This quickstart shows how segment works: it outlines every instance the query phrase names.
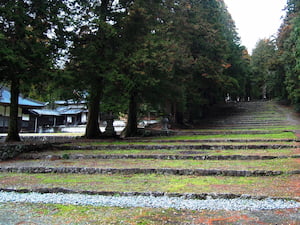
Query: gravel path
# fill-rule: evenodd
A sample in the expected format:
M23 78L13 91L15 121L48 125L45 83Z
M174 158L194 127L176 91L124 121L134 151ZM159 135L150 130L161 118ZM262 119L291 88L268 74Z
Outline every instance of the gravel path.
M260 200L236 198L238 199L211 199L203 200L187 199L176 197L168 197L164 196L160 197L146 196L106 196L96 195L74 194L52 193L41 194L39 193L27 193L5 192L0 192L0 203L12 202L31 203L45 203L60 204L83 205L99 206L120 207L139 207L162 208L167 208L195 210L229 210L233 211L248 210L264 210L285 209L300 208L300 203L295 201L290 201L279 199L268 199Z

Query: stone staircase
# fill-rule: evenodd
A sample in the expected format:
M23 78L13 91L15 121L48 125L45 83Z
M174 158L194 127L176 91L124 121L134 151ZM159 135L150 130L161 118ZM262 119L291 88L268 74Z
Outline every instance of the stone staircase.
M174 192L184 193L193 191L193 195L203 193L205 185L210 186L208 193L229 194L249 194L255 196L264 195L275 197L300 198L300 191L291 190L283 195L281 191L292 185L300 187L300 159L299 139L292 133L299 128L295 124L288 120L287 111L279 106L272 102L247 102L222 106L212 116L201 123L196 130L178 130L175 136L129 140L89 141L75 140L67 144L56 145L54 149L21 154L17 159L0 163L0 184L2 188L19 190L23 188L33 190L41 188L56 188L60 190L79 190L117 192L119 193L128 192ZM243 190L238 184L243 177L248 178L256 178L257 185L266 180L273 186L266 190L266 186L261 187L249 186ZM204 177L213 177L217 180L234 179L231 184L227 184L225 180L220 187L209 183L199 185L199 192L192 186ZM58 179L64 176L66 180L65 184L58 182L44 182L35 177L39 174L47 174ZM122 189L116 189L107 184L101 184L101 180L110 180L114 182L122 176ZM163 184L170 177L178 179L173 188L165 189ZM92 176L89 189L86 184L82 185L80 180L84 180L86 175ZM145 177L150 175L151 182L156 183L155 188L147 188L149 180ZM139 181L135 187L128 184L133 176ZM278 191L271 192L278 181L282 182ZM233 189L222 189L222 186L232 185ZM180 179L191 180L182 185ZM20 180L24 180L28 177L28 181L20 184ZM71 184L68 180L73 180L76 184ZM99 176L99 180L95 181L94 178ZM14 178L7 182L7 178Z

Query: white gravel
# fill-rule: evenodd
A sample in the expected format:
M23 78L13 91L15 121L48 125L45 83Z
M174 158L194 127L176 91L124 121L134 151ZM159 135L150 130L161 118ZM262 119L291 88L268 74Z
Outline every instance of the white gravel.
M126 208L127 207L139 207L162 208L187 209L192 210L230 210L234 211L249 210L270 210L277 209L300 208L300 203L295 201L291 201L275 199L268 199L260 200L236 198L237 199L212 199L202 200L188 199L177 197L168 197L164 196L160 197L146 196L106 196L96 195L74 194L52 193L43 194L37 193L0 192L0 203L11 202L34 203L47 203L60 204L83 205L101 206L120 207Z

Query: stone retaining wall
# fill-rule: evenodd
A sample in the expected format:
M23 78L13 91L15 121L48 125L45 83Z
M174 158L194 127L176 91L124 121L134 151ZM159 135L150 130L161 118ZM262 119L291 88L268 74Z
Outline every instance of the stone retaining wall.
M238 177L261 176L276 176L284 174L300 174L300 170L284 172L282 171L272 171L258 170L254 171L234 170L216 170L194 169L181 169L161 168L155 169L127 168L123 169L115 168L93 168L71 167L0 167L0 172L4 172L23 173L54 173L87 174L127 174L125 175L134 174L149 174L172 175L183 175L206 176L233 176Z
M252 143L256 142L260 143L269 142L299 142L300 144L300 139L205 139L199 140L195 139L187 140L170 140L166 139L168 140L141 140L144 142L148 142L148 143L152 142L163 143L225 143L240 143L238 142L245 143Z
M30 144L22 143L12 144L8 143L6 144L1 144L0 147L0 161L1 161L14 158L15 157L22 153L32 151L41 151L46 149L50 149L52 146L52 144L48 143L34 143Z
M53 135L46 136L48 135L43 135L41 136L21 136L21 138L22 142L16 143L5 143L4 140L6 140L4 136L0 137L0 142L4 142L0 144L0 161L11 159L17 156L22 153L33 151L44 151L53 147L53 145L57 144L68 143L72 140L80 138L77 136L57 136Z
M224 135L229 134L272 134L279 133L283 132L283 130L279 130L275 131L271 130L272 131L262 130L264 131L250 130L229 130L229 128L223 131L221 130L223 129L219 130L210 129L210 128L211 127L203 128L204 129L209 129L211 130L203 131L179 131L175 134L180 135L216 135L220 134ZM243 127L243 129L248 129L244 127ZM235 128L230 128L233 129Z
M138 154L140 155L118 154L114 155L110 154L92 155L79 154L49 155L29 154L25 154L19 157L22 159L30 160L33 159L41 159L50 160L68 159L72 160L83 159L147 159L170 160L270 160L275 159L296 158L300 158L300 155L288 156L270 156L248 155L199 155L195 156L189 155L146 155Z
M81 137L79 136L73 136L55 135L32 135L26 136L20 135L22 142L61 142L70 141L75 139L79 139ZM4 143L6 136L1 136L0 138L0 142Z
M296 145L280 144L270 144L248 145L211 145L207 144L195 145L190 144L188 145L160 145L158 144L154 145L148 144L150 145L133 145L128 144L124 145L104 145L82 146L57 146L56 148L60 150L129 150L133 149L146 150L158 150L162 149L167 150L178 150L182 149L183 150L187 149L200 150L237 150L258 149L274 149L293 148L297 148L297 146Z
M266 196L255 196L243 194L219 193L221 194L215 193L181 193L159 192L131 192L109 191L90 191L76 190L61 188L47 188L25 189L18 189L4 188L0 188L0 191L7 192L28 193L32 193L32 192L44 194L49 193L53 193L76 194L98 195L105 196L147 196L160 197L164 196L171 197L179 197L185 199L195 199L199 200L216 199L237 199L235 198L244 199L253 199L258 200L271 199L292 200L290 199L277 197L277 198ZM298 198L295 199L298 200Z

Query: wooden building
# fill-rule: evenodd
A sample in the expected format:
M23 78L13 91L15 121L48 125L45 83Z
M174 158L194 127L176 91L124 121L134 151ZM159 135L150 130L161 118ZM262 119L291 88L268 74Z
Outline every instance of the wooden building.
M20 132L33 132L37 133L44 132L57 132L60 128L65 127L75 127L79 125L85 125L87 122L88 111L87 109L86 102L82 101L66 100L68 101L56 101L54 109L48 109L46 103L41 102L26 98L21 95L19 97L19 112L18 116ZM0 90L0 133L6 133L8 129L10 108L10 90L3 86Z
M21 131L24 130L28 129L29 127L30 116L29 109L38 109L43 108L45 104L42 102L36 101L29 98L26 98L21 95L19 97L19 102L18 117L19 127ZM2 133L7 132L8 128L9 121L10 107L10 100L11 94L9 89L5 87L1 87L0 90L0 132Z

